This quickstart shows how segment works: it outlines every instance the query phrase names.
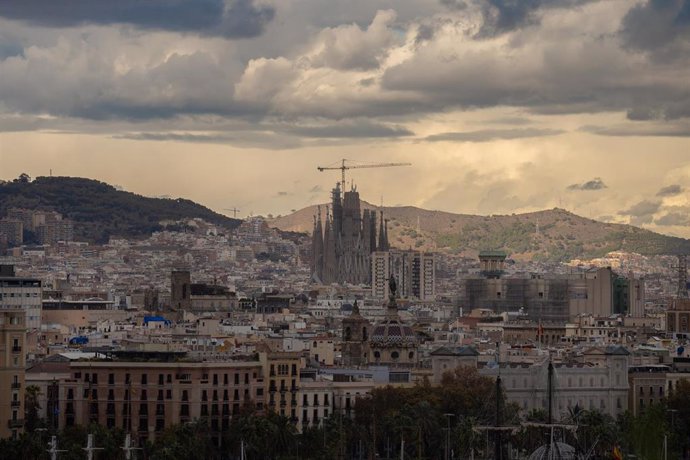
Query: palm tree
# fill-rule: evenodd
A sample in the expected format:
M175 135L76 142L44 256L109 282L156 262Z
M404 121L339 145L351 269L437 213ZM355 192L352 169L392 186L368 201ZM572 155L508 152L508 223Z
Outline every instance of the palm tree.
M39 398L41 394L40 387L33 385L26 386L25 395L25 399L24 406L25 410L26 428L27 432L32 432L44 424L44 421L39 416L40 407Z

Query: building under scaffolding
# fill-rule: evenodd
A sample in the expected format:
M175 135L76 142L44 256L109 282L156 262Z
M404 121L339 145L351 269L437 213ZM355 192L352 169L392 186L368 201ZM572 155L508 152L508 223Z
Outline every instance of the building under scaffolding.
M565 322L581 314L592 314L598 316L608 316L615 313L626 313L638 316L642 316L644 303L644 280L620 277L607 267L565 275L556 275L549 277L534 275L527 277L504 277L501 269L492 269L489 276L482 276L460 280L458 307L466 311L477 308L489 309L497 313L523 312L528 319L550 322Z

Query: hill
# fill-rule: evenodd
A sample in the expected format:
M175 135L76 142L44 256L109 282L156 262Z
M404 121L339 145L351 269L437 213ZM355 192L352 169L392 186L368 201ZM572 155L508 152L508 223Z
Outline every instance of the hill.
M565 261L575 258L585 258L600 257L612 251L636 252L645 255L673 254L690 252L690 240L663 235L629 225L606 223L582 217L559 208L524 214L481 216L432 211L409 206L406 207L382 207L385 216L389 221L389 240L394 247L436 251L472 256L485 249L503 249L513 258L523 260ZM312 232L313 218L317 211L317 206L310 206L291 214L273 219L269 224L281 230ZM382 209L367 203L363 203L364 208L378 210Z
M180 198L176 199L151 198L120 190L108 184L90 179L70 177L37 177L33 182L21 177L20 179L0 184L0 216L5 216L8 209L15 208L55 211L74 221L75 240L98 242L107 242L110 236L130 238L140 238L162 229L160 222L164 220L176 221L193 218L200 218L206 221L229 229L237 227L242 221L224 216L192 201Z

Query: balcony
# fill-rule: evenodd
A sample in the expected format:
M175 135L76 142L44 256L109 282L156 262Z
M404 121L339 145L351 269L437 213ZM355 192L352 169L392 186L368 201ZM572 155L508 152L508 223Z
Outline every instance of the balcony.
M22 419L16 419L14 420L8 420L8 427L11 429L18 428L22 428L24 425L24 420Z
M16 346L12 346L12 352L15 353L20 353L22 351L22 347L18 345L14 345Z
M20 389L21 387L21 383L19 382L14 382L12 383L11 384L11 389Z
M14 400L10 402L11 407L15 408L16 407L20 407L20 401L18 400Z

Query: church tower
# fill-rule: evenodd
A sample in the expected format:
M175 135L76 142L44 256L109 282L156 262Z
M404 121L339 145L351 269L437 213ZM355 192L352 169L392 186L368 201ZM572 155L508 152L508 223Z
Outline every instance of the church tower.
M360 313L357 301L355 300L353 307L352 313L342 321L342 360L344 366L363 366L367 364L367 358L369 351L368 343L371 324Z

